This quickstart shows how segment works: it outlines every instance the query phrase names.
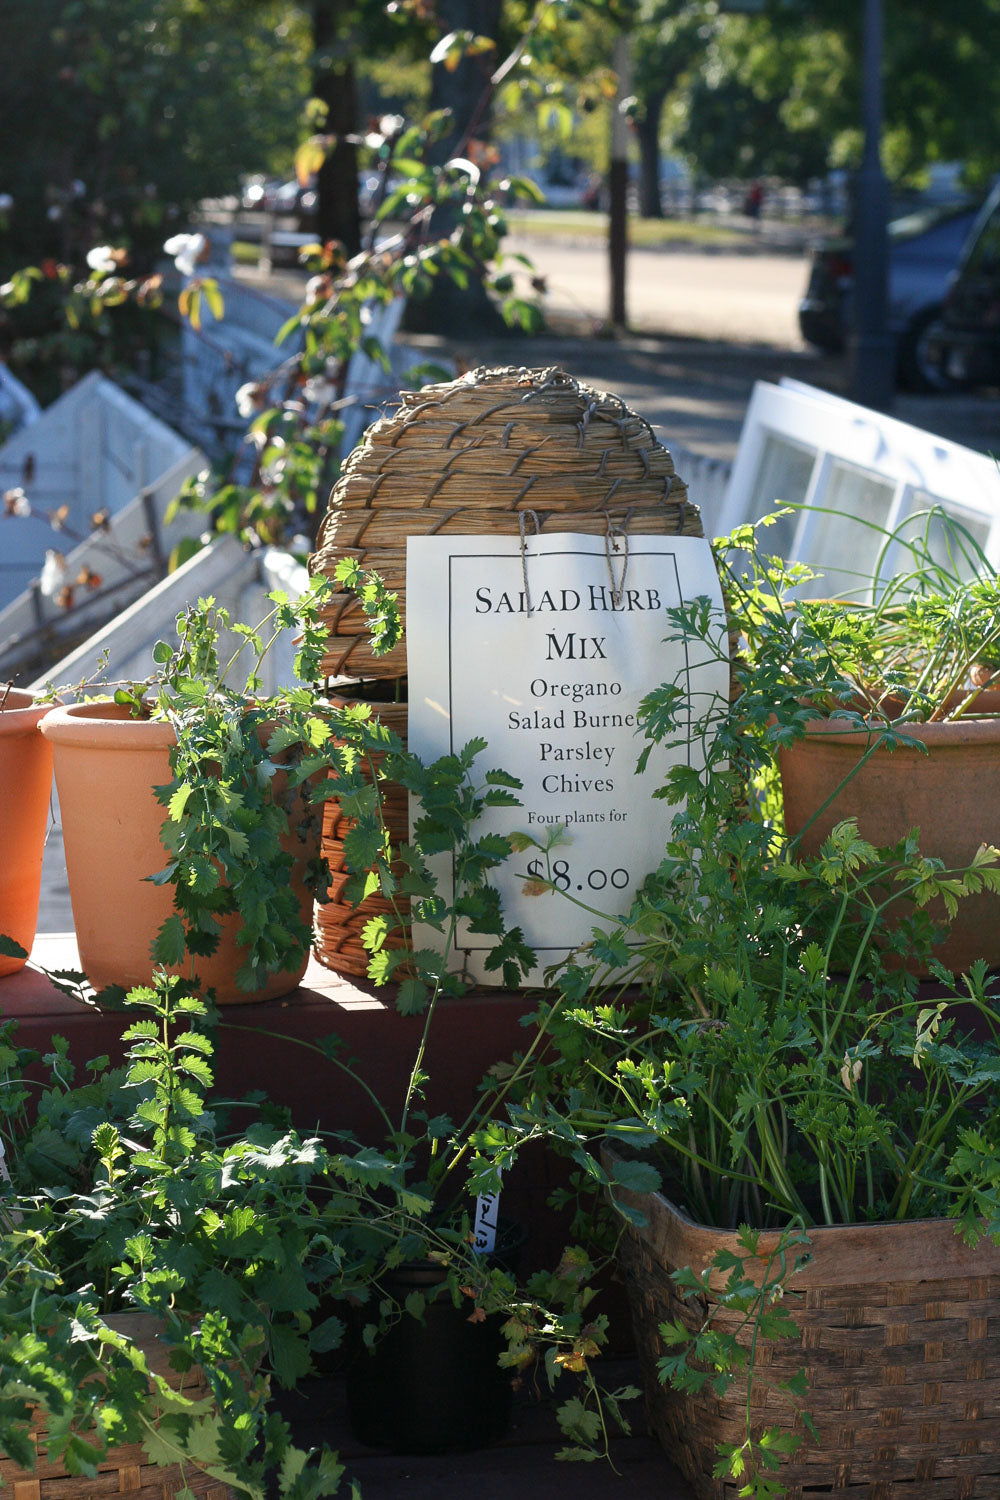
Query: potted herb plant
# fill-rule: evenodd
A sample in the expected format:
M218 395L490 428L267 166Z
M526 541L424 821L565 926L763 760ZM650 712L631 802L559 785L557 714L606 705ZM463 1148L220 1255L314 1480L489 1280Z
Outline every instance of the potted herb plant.
M922 851L954 867L971 863L980 844L1000 844L1000 578L967 530L937 506L892 532L858 521L881 534L882 549L874 575L861 584L858 599L818 600L802 597L803 584L815 587L815 579L766 555L759 535L745 527L718 554L732 617L755 673L744 685L743 713L758 719L780 702L789 714L775 723L771 737L778 746L784 825L804 851L815 854L838 821L855 817L862 835L878 847L893 844L917 827ZM1000 900L986 891L971 896L954 916L939 957L952 968L963 969L977 957L1000 967Z
M117 688L113 699L68 704L46 715L41 732L54 751L71 897L82 966L96 989L147 982L154 962L195 975L220 1003L274 997L295 988L309 959L313 895L323 890L314 788L329 772L337 716L311 687L293 687L264 696L256 669L280 630L302 632L297 668L304 683L311 680L322 631L315 618L322 582L295 604L275 593L272 613L258 630L236 625L241 647L227 663L219 662L219 638L231 622L213 600L201 600L178 616L178 641L155 646L156 675L143 684ZM236 687L228 681L246 647L255 665Z
M350 897L358 902L378 891L384 910L369 919L364 933L371 979L392 991L396 1010L414 1035L413 1063L398 1101L379 1099L365 1086L378 1123L367 1136L345 1131L329 1145L352 1193L337 1195L325 1210L335 1246L326 1293L347 1307L355 1337L347 1372L349 1409L357 1438L410 1453L479 1447L501 1435L509 1419L512 1375L544 1354L549 1383L566 1371L580 1374L584 1385L560 1406L559 1419L574 1449L590 1456L606 1447L607 1421L627 1427L621 1404L632 1392L603 1390L589 1365L605 1341L605 1320L589 1315L591 1265L585 1252L573 1249L554 1272L540 1272L520 1284L510 1264L518 1229L494 1223L502 1173L515 1170L522 1147L539 1143L510 1129L506 1102L535 1072L546 1042L544 1025L533 1032L522 1053L480 1081L464 1119L429 1110L429 1051L435 1029L448 1029L448 1000L468 993L471 983L447 964L460 916L493 940L492 964L512 988L535 960L518 929L507 929L491 873L512 853L508 842L476 829L484 808L514 802L518 783L498 770L478 781L472 768L484 745L476 740L427 767L405 750L398 735L359 704L348 710L343 729L353 750L353 778L339 777L335 785L340 814L351 826L345 841ZM406 787L418 806L410 841L395 845L383 814L385 785ZM449 903L442 898L424 856L447 851L452 856L455 894ZM435 946L414 950L411 925L418 918L441 934ZM346 1066L346 1073L364 1082L364 1068Z
M651 1424L700 1497L716 1500L836 1491L867 1497L910 1485L941 1498L956 1494L956 1474L988 1489L1000 1483L983 1386L993 1368L987 1333L1000 1273L996 1087L1000 1074L1000 990L981 958L958 978L934 959L932 901L949 917L978 891L1000 892L1000 852L985 847L956 869L922 852L913 833L877 849L850 819L836 823L813 854L780 830L776 749L813 718L801 698L795 630L780 650L736 662L734 701L713 703L693 731L709 746L705 771L677 766L661 794L681 805L661 868L646 882L626 923L596 930L591 947L557 979L561 1008L551 1021L545 1088L519 1098L515 1123L565 1141L581 1167L613 1193ZM695 652L725 654L730 625L697 604L672 614L672 630ZM688 738L688 706L679 687L670 684L647 697L643 718L652 739ZM809 641L800 649L817 685L830 692L843 676ZM922 986L908 966L913 957L934 977ZM600 1168L592 1156L597 1142L611 1148Z
M0 684L0 830L2 834L3 856L0 871L0 932L6 933L25 950L31 949L36 929L46 825L49 813L52 781L52 751L38 732L38 723L51 706L8 684ZM0 953L0 977L22 967L25 959Z

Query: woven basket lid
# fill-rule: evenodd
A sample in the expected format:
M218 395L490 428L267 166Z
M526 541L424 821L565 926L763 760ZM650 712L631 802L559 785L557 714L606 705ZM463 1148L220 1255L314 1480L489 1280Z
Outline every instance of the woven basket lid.
M703 536L699 509L688 501L686 487L650 426L617 396L594 390L559 369L478 369L457 380L401 394L399 410L373 424L347 459L322 524L309 571L333 576L337 561L349 555L380 574L398 595L405 625L406 538L412 534L517 535L524 514L536 531L605 534L610 526L635 533ZM337 592L326 612L331 644L323 665L325 676L398 677L406 674L405 641L381 659L371 656L365 616L353 595Z

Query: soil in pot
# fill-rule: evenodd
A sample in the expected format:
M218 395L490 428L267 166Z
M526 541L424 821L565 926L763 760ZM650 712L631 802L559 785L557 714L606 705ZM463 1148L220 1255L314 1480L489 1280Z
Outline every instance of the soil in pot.
M103 702L68 706L48 714L43 732L53 748L71 899L82 968L95 988L149 984L152 968L150 945L162 924L173 912L172 887L153 885L148 877L163 868L167 859L159 837L165 813L153 790L173 779L168 757L175 733L168 723L131 718L127 707ZM221 940L213 956L192 959L177 972L190 973L192 965L205 987L213 988L219 1005L269 1000L295 990L307 966L308 950L297 968L273 975L263 987L248 993L236 984L235 975L244 960L244 948L238 943L239 919L235 914L223 919ZM302 844L292 836L287 847L295 860L292 877L304 922L311 923L312 899L301 878L318 845Z
M11 938L28 953L34 941L37 924L44 844L52 787L52 748L38 731L39 722L50 711L51 703L39 704L31 694L20 690L0 688L0 893L0 933ZM26 960L0 956L0 977L20 970Z
M813 855L837 822L856 817L861 835L878 846L895 844L917 826L921 853L942 859L947 867L966 866L982 843L1000 846L1000 693L982 694L984 710L995 707L996 717L908 725L905 732L926 745L927 755L914 748L880 749L851 777L867 746L863 735L839 730L833 720L817 720L809 724L806 738L780 750L780 763L786 829L792 836L802 831L802 851ZM934 956L955 971L965 971L976 958L984 958L992 969L1000 969L1000 896L986 892L963 898L947 939L934 949ZM847 783L811 826L805 826L836 788ZM942 920L945 913L931 906L931 914Z

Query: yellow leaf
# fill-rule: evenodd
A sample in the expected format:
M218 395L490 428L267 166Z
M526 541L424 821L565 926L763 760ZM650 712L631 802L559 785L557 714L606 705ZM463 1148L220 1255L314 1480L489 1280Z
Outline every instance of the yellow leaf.
M295 160L296 178L300 187L306 187L311 176L317 174L324 163L328 151L335 143L335 138L314 135L301 144L296 151Z
M575 1373L583 1373L587 1367L585 1358L579 1352L575 1351L571 1353L556 1355L555 1362L563 1368Z
M214 318L218 321L222 319L224 312L223 298L216 279L208 278L203 281L204 294Z

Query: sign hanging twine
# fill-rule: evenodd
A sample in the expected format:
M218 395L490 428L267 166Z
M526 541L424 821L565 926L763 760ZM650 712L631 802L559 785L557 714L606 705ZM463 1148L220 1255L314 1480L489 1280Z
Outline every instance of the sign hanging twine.
M613 608L620 608L623 602L629 561L629 542L627 530L614 524L608 515L605 546ZM531 509L526 509L518 513L522 573L526 614L531 617L532 609L527 563L528 559L526 518L531 517L536 537L541 534L541 528L537 512ZM615 559L621 556L621 575L617 583L615 576Z

